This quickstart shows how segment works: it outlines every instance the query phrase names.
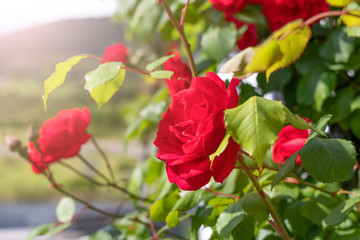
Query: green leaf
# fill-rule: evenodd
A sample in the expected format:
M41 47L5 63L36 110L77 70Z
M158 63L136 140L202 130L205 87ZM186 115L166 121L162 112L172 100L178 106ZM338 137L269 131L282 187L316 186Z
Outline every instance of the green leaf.
M266 76L262 73L257 75L257 81L264 94L269 92L271 91L278 90L282 91L287 84L288 84L291 79L293 75L293 71L292 68L288 67L287 68L281 69L275 72L270 76L269 81L266 80Z
M331 113L326 115L325 115L316 123L311 123L312 131L307 140L308 141L315 137L319 134L319 131L315 131L312 129L317 129L321 131L325 131L326 127L328 124L328 123L332 117Z
M331 92L335 90L336 82L337 78L334 73L326 69L320 65L316 65L311 69L301 78L299 82L296 90L296 94L297 100L299 104L308 105L314 104L317 111L321 112L324 102L331 94Z
M158 180L160 176L164 166L163 162L162 162L155 158L151 158L149 162L148 160L148 170L146 173L146 175L144 180L147 184L151 184Z
M323 221L323 226L326 227L333 226L338 224L344 221L349 213L353 208L355 203L359 202L360 201L360 197L356 197L354 198L348 199L347 201L343 202L340 204L335 208L333 210Z
M158 59L150 63L146 66L146 70L148 71L152 71L156 68L160 66L164 63L171 58L175 56L174 54L166 56L165 56Z
M72 224L70 221L69 223L65 223L60 225L54 226L55 227L51 228L50 232L49 230L47 234L49 236L51 236L60 232L61 232L72 225Z
M322 182L327 183L347 180L356 160L356 153L355 148L351 142L341 139L327 139L313 138L305 144L303 148L300 151L301 160L304 167L314 178Z
M356 137L359 138L360 138L360 110L355 111L353 114L351 114L350 120L350 124L351 130Z
M121 67L119 74L112 79L110 79L102 85L96 87L90 92L91 96L96 102L99 108L104 104L108 102L111 98L120 88L123 84L125 78L126 70L122 68Z
M175 73L172 71L161 70L159 71L155 71L150 73L150 76L157 79L168 79Z
M121 68L123 64L120 62L108 62L101 64L95 69L87 73L86 72L85 79L86 83L84 87L87 90L91 93L95 88L105 84L107 82L116 78L120 73Z
M213 208L210 215L206 218L205 219L205 225L210 226L214 226L216 223L218 217L228 206L229 205L234 203L235 201L234 199L226 198L213 198L209 200L207 204L207 207L213 207ZM205 211L207 217L208 213L208 208L205 207L204 211Z
M360 96L357 96L351 103L350 112L354 112L355 110L360 109Z
M46 104L48 96L51 92L64 83L67 73L71 70L74 65L75 65L82 59L91 57L91 55L77 55L63 62L57 64L55 72L45 81L44 86L43 104L44 104L45 111L47 110L47 106Z
M245 215L245 213L239 201L237 201L237 202L231 205L220 214L216 224L216 228L219 233L222 237L226 237L230 235L232 231L243 219Z
M284 218L286 218L292 230L292 233L300 235L302 238L300 239L307 239L306 236L307 231L313 226L312 222L311 222L304 217L302 215L303 208L305 204L305 201L299 200L294 202L288 206L287 206L284 212Z
M235 227L231 233L231 237L232 236L234 240L236 239L247 240L252 240L255 233L255 220L253 216L249 215L245 215L244 219Z
M301 129L309 129L310 127L308 123L304 119L300 118L291 112L288 108L284 107L285 115L286 119L294 128Z
M225 27L210 27L202 36L201 43L202 50L212 59L219 61L223 59L231 51L235 44L237 40L237 34L236 27L232 24Z
M304 51L310 38L312 34L311 30L309 26L301 26L302 21L295 21L288 24L283 28L287 30L281 33L281 29L278 35L276 30L273 36L277 38L277 43L282 54L283 54L281 58L277 61L272 64L266 71L266 76L268 80L270 76L274 71L283 68L289 65L299 58Z
M269 213L263 201L258 192L249 192L251 193L247 193L240 198L239 201L241 204L246 213L253 216L258 223L262 223L264 221L268 218Z
M26 236L26 240L31 240L38 236L41 236L47 234L54 225L53 223L49 223L47 224L43 224L38 226L30 231L28 235Z
M202 190L197 190L199 191L194 191L188 192L178 200L172 210L176 210L183 211L189 210L196 206L200 201L201 196L203 192Z
M327 36L326 41L320 50L320 56L329 61L335 63L347 63L351 55L354 50L354 38L351 38L347 36L346 32L346 28L340 28L342 29L337 29L331 32L329 36Z
M63 197L59 202L56 209L56 214L58 221L62 223L66 223L71 221L75 213L76 208L75 207L75 202L72 198L68 197Z
M166 222L169 228L171 228L176 227L179 223L179 211L175 210L173 211L171 211L166 218Z
M156 201L152 204L149 211L151 219L155 221L164 221L174 206L175 204L179 199L179 192L180 191L176 190L175 191L171 193L171 194L164 198Z
M284 107L280 101L272 101L259 97L252 97L243 104L235 108L226 110L225 113L225 125L227 130L236 142L247 150L250 155L254 157L258 165L262 167L262 162L268 149L274 144L277 139L277 136L285 122L285 114Z
M284 164L282 164L272 183L271 188L272 188L277 184L290 173L292 172L295 167L296 163L296 159L298 155L298 152L296 152L286 160Z
M336 123L346 119L350 114L350 110L351 104L353 100L354 94L354 89L350 86L348 86L336 92L336 96L331 98L328 98L324 106L324 112L333 115L332 119L330 120L330 124Z
M220 144L218 148L214 153L209 156L209 160L211 161L211 167L214 159L214 158L218 156L222 153L223 153L227 146L229 142L230 135L231 134L227 133L226 134L224 137L224 138Z
M347 35L350 37L358 37L359 39L360 35L360 27L354 26L350 26L352 27L347 27Z

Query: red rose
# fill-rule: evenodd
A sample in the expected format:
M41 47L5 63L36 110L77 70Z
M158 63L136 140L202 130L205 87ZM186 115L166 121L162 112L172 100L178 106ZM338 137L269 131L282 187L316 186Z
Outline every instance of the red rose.
M214 159L212 165L208 157L215 152L225 135L224 114L224 109L236 107L238 102L238 98L236 87L241 80L235 79L232 80L227 90L224 82L214 73L208 72L205 77L197 77L193 79L190 88L179 92L175 95L168 109L164 114L162 119L159 124L159 129L154 144L159 148L156 157L166 162L168 178L170 182L177 184L179 188L186 190L196 190L207 184L212 177L218 182L222 182L234 168L237 158L237 153L240 147L231 139L228 146L222 154Z
M273 149L273 158L274 162L278 164L280 163L284 163L287 158L288 158L303 147L311 131L310 129L303 130L294 128L291 124L283 128L278 135L278 139L275 143ZM296 164L300 164L301 162L300 156L298 155L296 160ZM310 119L303 119L310 123Z
M47 169L46 165L57 161L63 158L69 158L77 155L81 147L91 136L85 132L90 122L90 114L88 109L85 106L82 110L78 109L61 110L55 117L44 122L40 129L37 141L40 150L40 154L37 150L33 142L29 142L28 147L28 152L31 160L41 169ZM41 172L34 166L33 167L34 172L39 173Z
M220 11L227 12L235 13L240 11L246 5L248 1L246 0L209 0L212 4L214 8Z
M101 57L106 61L101 61L101 63L110 62L121 62L125 64L127 63L127 58L128 52L126 46L122 44L118 43L111 46L108 46L105 50L105 52L103 56Z
M297 19L301 19L305 20L313 16L318 14L330 10L325 0L263 0L262 3L263 12L268 21L270 30L274 31L278 29L284 25L289 22Z
M173 71L174 73L170 79L166 79L166 83L169 90L169 92L170 96L174 96L177 92L181 91L181 90L189 88L192 76L191 72L189 68L186 63L182 62L180 56L179 52L173 52L175 53L171 53L168 55L175 54L175 56L166 61L163 65L164 65L164 69L169 71Z
M247 29L242 36L238 39L237 44L240 50L242 50L248 47L255 46L258 42L257 32L255 24L247 24ZM234 23L237 29L238 29L245 25L246 24L242 21L241 21L235 17L230 13L225 13L225 17L227 21L232 22Z

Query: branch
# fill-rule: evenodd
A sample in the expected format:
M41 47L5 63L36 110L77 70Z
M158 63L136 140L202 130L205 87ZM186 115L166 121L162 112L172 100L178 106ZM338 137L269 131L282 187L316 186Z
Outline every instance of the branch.
M205 190L214 194L221 196L223 196L237 200L239 200L239 197L232 195L227 194L219 192L217 192L207 187L204 187L204 191Z
M169 18L175 28L178 32L182 43L185 49L185 50L190 67L191 73L192 73L192 77L197 77L198 75L196 68L195 62L191 51L189 42L188 41L182 26L180 24L174 15L169 6L167 2L167 0L160 0L157 2L161 3Z
M277 231L278 228L279 234L283 240L290 240L290 237L282 222L271 203L269 199L263 190L259 183L257 179L253 174L251 170L247 168L247 166L242 156L243 155L240 155L239 160L240 164L244 167L244 170L255 187L273 219L275 224L277 225L277 228L273 228Z
M189 0L187 0L187 1L183 9L182 10L180 25L183 29L184 25L185 17L189 2L191 1Z
M349 12L345 10L336 10L332 11L329 11L318 14L308 19L304 22L303 22L302 26L309 25L310 25L324 18L334 16L340 16L346 14L350 13Z
M116 184L116 180L111 166L107 157L105 153L101 148L93 136L92 135L91 140L96 148L99 152L103 158L105 162L107 168L110 174L111 178L114 184L115 182Z

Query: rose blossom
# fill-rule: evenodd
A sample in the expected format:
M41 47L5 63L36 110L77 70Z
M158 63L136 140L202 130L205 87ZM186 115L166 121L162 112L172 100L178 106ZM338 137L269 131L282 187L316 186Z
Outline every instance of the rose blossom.
M169 90L169 92L170 96L174 96L177 92L181 91L181 90L189 88L192 76L191 72L187 64L181 61L180 55L179 52L173 52L175 53L171 53L168 55L175 54L175 56L169 59L163 64L165 70L172 71L174 72L170 79L166 79L166 84Z
M273 159L276 164L284 163L286 159L293 155L296 151L300 150L304 145L311 131L310 129L304 129L306 130L298 129L294 128L291 124L283 128L278 135L278 139L275 143L273 149ZM300 155L298 155L296 161L296 165L301 163ZM309 119L303 118L309 123L311 123Z
M235 13L240 11L246 5L248 1L246 0L209 0L212 4L214 8L220 11L227 12Z
M29 158L41 169L46 169L48 164L55 162L63 158L69 158L77 155L81 147L91 136L85 132L90 122L90 114L88 109L85 106L82 110L78 109L61 110L55 117L44 122L40 129L37 141L40 150L40 154L35 146L34 142L29 142L28 147ZM40 173L39 169L33 164L33 172Z
M246 30L240 38L238 39L237 44L240 50L242 50L248 47L255 46L258 42L257 32L255 24L253 24L249 23L248 25L247 23L247 28ZM233 22L235 25L237 29L238 29L245 25L246 24L242 21L241 21L229 13L225 13L225 19L230 22Z
M212 177L218 182L222 182L234 168L237 158L237 153L240 147L230 138L229 143L224 152L214 159L211 166L209 156L214 153L225 136L224 113L225 109L236 107L238 102L238 98L236 87L241 80L235 79L232 80L227 90L225 84L215 73L210 72L204 77L197 77L193 78L190 88L181 91L174 95L170 105L159 124L159 129L154 143L159 149L156 155L159 159L165 161L169 181L177 184L179 188L186 190L196 190L207 184Z
M105 61L101 61L101 63L110 62L121 62L125 64L127 63L127 59L128 53L126 46L120 43L116 43L116 44L106 47L105 52L102 57Z
M325 0L262 0L262 6L263 12L268 21L270 30L274 31L278 29L284 25L289 22L297 19L301 19L305 20L313 16L318 14L330 10Z

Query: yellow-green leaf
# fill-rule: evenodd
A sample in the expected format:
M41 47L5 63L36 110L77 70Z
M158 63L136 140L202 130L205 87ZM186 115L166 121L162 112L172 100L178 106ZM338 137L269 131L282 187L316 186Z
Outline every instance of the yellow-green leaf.
M280 48L276 40L271 38L267 40L262 44L258 46L253 48L254 53L253 57L250 62L245 68L245 73L263 72L267 70L272 64L282 58L282 54L280 50Z
M344 24L349 27L360 27L360 11L358 10L355 10L348 12L353 15L342 15L342 17L341 18ZM355 15L357 16L354 16Z
M352 1L353 0L326 0L326 1L330 6L337 7L342 7L346 5Z
M54 73L45 81L44 86L43 104L44 104L45 111L47 110L47 106L46 104L48 96L51 92L64 83L67 73L71 70L74 65L75 65L81 60L85 58L91 57L91 55L76 55L78 56L74 56L63 62L61 62L56 65L56 69Z
M277 39L277 43L282 54L282 57L277 61L272 64L266 71L266 76L268 80L270 76L274 71L283 68L289 65L299 58L306 48L308 42L312 35L311 30L309 26L302 26L297 23L302 23L302 21L296 21L294 25L291 26L295 28L290 28L282 35ZM277 35L276 33L273 35Z
M104 104L108 102L113 95L119 90L123 83L125 78L126 70L122 68L121 69L116 77L104 83L104 84L94 88L90 93L92 98L95 100L99 108Z

